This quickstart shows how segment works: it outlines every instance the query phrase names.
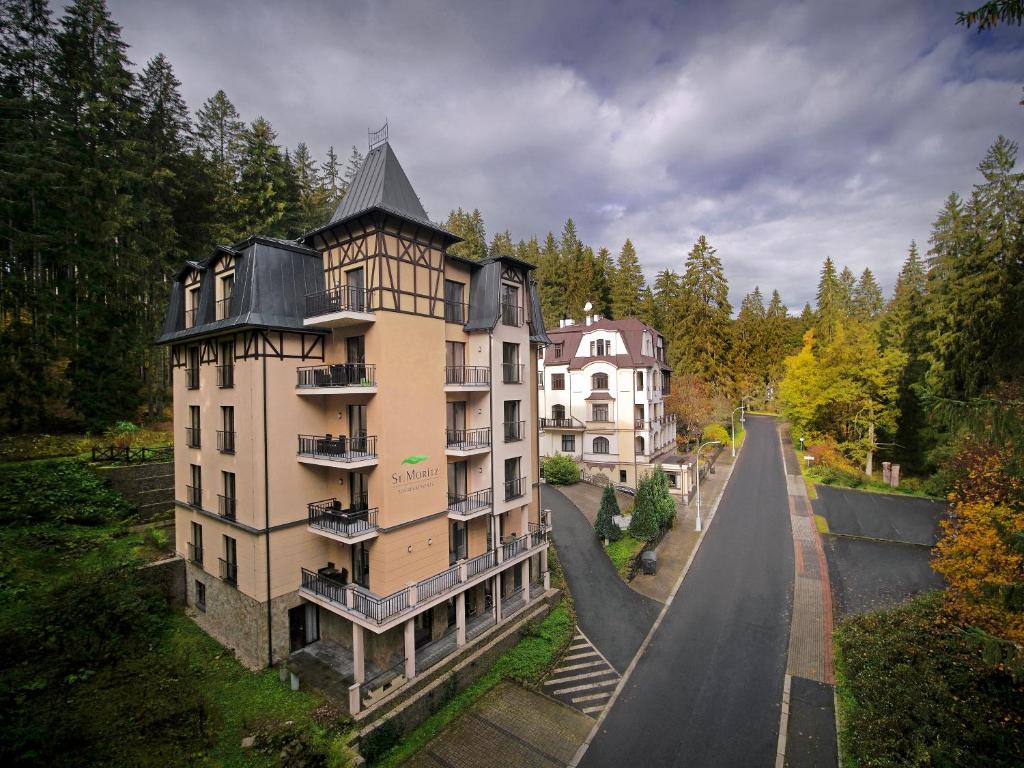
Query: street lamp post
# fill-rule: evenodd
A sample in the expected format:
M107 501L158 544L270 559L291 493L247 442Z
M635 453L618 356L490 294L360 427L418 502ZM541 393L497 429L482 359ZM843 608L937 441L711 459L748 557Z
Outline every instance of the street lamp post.
M696 525L695 530L699 533L702 529L702 524L700 512L700 483L699 460L700 451L707 446L722 443L718 440L712 440L699 445L696 452Z
M734 459L736 455L735 438L735 414L738 409L741 413L740 423L745 425L745 400L753 398L752 394L741 398L741 405L732 411L731 416L732 435L731 444L731 454Z

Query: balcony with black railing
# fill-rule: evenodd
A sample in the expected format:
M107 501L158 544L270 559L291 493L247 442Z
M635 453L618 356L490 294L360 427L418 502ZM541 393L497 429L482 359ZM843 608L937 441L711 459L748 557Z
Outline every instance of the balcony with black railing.
M194 507L202 508L202 487L198 486L186 485L186 499L188 504Z
M516 304L501 302L501 320L503 325L518 327L523 324L523 309Z
M198 427L185 427L186 437L186 446L192 448L201 448L201 429Z
M227 454L235 454L235 449L236 433L232 431L217 430L217 448L219 452Z
M233 496L218 494L218 512L220 516L228 520L236 520L236 512L237 498Z
M371 291L357 286L337 286L326 290L307 294L305 298L305 326L338 327L375 321Z
M491 368L484 366L454 366L450 365L445 367L445 386L447 391L480 390L488 390L491 384Z
M223 389L234 388L234 367L233 363L228 365L217 365L217 387Z
M449 455L461 456L482 453L490 450L492 442L492 436L490 427L485 428L463 429L446 428L446 448Z
M377 464L377 435L362 435L350 436L325 434L327 435L298 435L298 458L299 462L330 466L337 464L341 464L353 467L371 466Z
M469 307L468 303L445 300L444 305L445 317L445 321L451 323L464 324L468 321Z
M506 384L522 384L524 375L524 365L515 363L502 363L502 381Z
M220 578L227 584L237 587L238 566L237 562L231 561L224 558L218 558L220 569Z
M347 509L340 500L333 498L310 503L307 507L308 523L309 527L316 532L351 543L372 538L378 534L377 508L367 508L365 494L358 503L351 504Z
M514 442L523 440L525 436L526 430L526 421L505 421L503 425L504 442Z
M229 296L216 301L216 320L222 320L226 319L230 316L231 308L231 297Z
M376 382L375 365L362 363L339 363L317 366L306 366L297 368L297 389L300 394L372 394L376 392Z
M185 328L188 329L193 327L196 325L198 317L198 307L193 307L185 311Z
M448 508L449 517L461 520L465 520L487 512L493 507L493 494L492 489L488 488L470 493L456 493L448 492Z
M520 477L504 481L504 500L509 501L524 496L526 491L526 477Z

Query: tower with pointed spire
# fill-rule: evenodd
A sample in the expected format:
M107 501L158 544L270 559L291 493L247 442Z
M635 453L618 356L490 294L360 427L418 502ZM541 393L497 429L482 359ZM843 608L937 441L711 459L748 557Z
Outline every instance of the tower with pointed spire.
M177 552L186 560L189 605L198 623L252 666L274 664L314 643L329 643L351 663L350 709L355 714L388 682L415 679L426 647L454 633L458 651L470 644L476 627L504 621L547 588L547 524L538 505L537 374L538 348L547 342L530 265L508 256L472 261L447 253L458 238L430 219L385 135L368 154L329 223L292 242L254 236L183 266L176 277L160 342L171 350L174 400Z

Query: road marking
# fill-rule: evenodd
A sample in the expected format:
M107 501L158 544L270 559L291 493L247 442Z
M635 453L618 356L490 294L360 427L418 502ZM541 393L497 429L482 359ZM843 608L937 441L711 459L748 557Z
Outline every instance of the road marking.
M610 679L600 682L580 685L568 688L554 690L553 693L558 694L573 693L578 691L589 690L600 687L605 687L619 683L618 679Z
M582 710L584 713L589 714L602 711L604 707L602 706L596 706L592 707L589 707Z
M562 661L570 661L590 657L600 657L596 651L591 650L583 653L579 653L563 657Z
M587 668L589 667L604 666L604 662L598 658L597 660L588 662L559 667L554 670L552 674L559 674Z
M606 699L610 697L611 693L609 692L601 692L603 693L590 694L573 698L571 699L573 703L584 703L590 701L595 701L601 699Z
M564 683L587 679L609 674L615 674L613 670L598 670L566 677L562 677L546 681L546 685L552 686Z

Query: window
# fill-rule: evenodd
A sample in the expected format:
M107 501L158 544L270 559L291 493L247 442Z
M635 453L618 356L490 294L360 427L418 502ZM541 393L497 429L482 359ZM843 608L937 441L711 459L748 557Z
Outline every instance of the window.
M519 344L506 342L503 345L503 383L522 383L522 367L519 362Z
M220 298L217 303L217 319L222 320L228 318L230 314L231 301L233 293L234 279L233 272L220 277Z
M561 444L561 451L571 453L575 452L575 436L566 434L562 435Z
M236 540L232 537L224 535L223 540L225 557L221 559L220 565L221 567L221 577L226 583L237 586L237 551Z
M201 424L200 407L192 404L189 408L189 425L186 429L186 446L193 448L199 448L201 444L201 432L200 428Z
M202 484L201 465L191 464L190 471L191 485L187 486L187 500L190 505L202 508Z
M197 609L202 612L206 612L206 585L201 581L197 579L195 582L195 605Z
M598 339L598 340L590 342L590 356L603 356L610 353L610 343L603 339Z
M592 421L597 422L608 422L609 418L608 405L604 404L592 406Z
M445 280L445 319L447 322L462 323L466 323L466 307L464 303L464 284L459 282L449 280Z
M638 455L645 455L645 439L641 436L637 436L635 439L635 453Z
M368 543L364 541L356 544L352 545L352 578L354 583L369 590L370 566L370 552Z
M592 389L597 390L608 390L608 375L605 373L597 373L592 376Z
M341 309L361 312L366 310L365 272L363 268L356 268L345 273L346 279L346 295Z
M188 545L189 552L188 553L189 559L194 563L201 566L203 562L203 532L201 524L193 521L191 524L191 540Z
M551 379L551 390L565 390L565 374L559 373L557 374L552 374Z
M446 341L446 365L450 367L461 367L465 366L465 343L450 341Z
M197 324L200 299L200 287L189 288L188 297L188 301L186 315L185 327L189 328L193 327Z
M218 431L217 439L219 452L229 454L234 454L235 450L234 411L234 406L221 406L222 430Z
M200 358L198 346L193 346L188 348L187 352L186 373L186 383L188 389L194 390L199 388L199 374Z
M610 454L610 445L608 439L604 437L598 437L593 440L593 453L598 454Z
M234 520L236 515L236 475L232 472L222 471L222 494L220 495L219 514L227 519Z
M459 561L467 558L467 524L463 521L453 521L450 527L449 550L449 564L452 565Z
M644 390L644 375L643 371L638 371L636 374L636 390Z
M507 501L521 496L525 493L524 484L524 480L520 475L520 457L505 459L504 465L505 491L505 500Z
M218 374L218 379L217 383L219 388L233 388L234 348L233 342L224 342L220 344L220 363L217 368Z
M563 344L559 343L554 345L553 350L553 359L561 359Z
M552 419L557 420L565 420L565 406L559 404L557 405L553 405L551 411L552 415Z
M520 421L520 400L504 401L504 436L505 442L509 442L522 440L524 436L524 423Z
M627 482L627 474L626 470L619 470L619 483L624 484Z
M502 289L501 309L502 321L503 325L518 326L522 324L522 318L519 305L519 289L513 285L503 284Z
M467 496L468 479L468 463L465 461L454 462L448 463L448 492L450 500L463 499Z

